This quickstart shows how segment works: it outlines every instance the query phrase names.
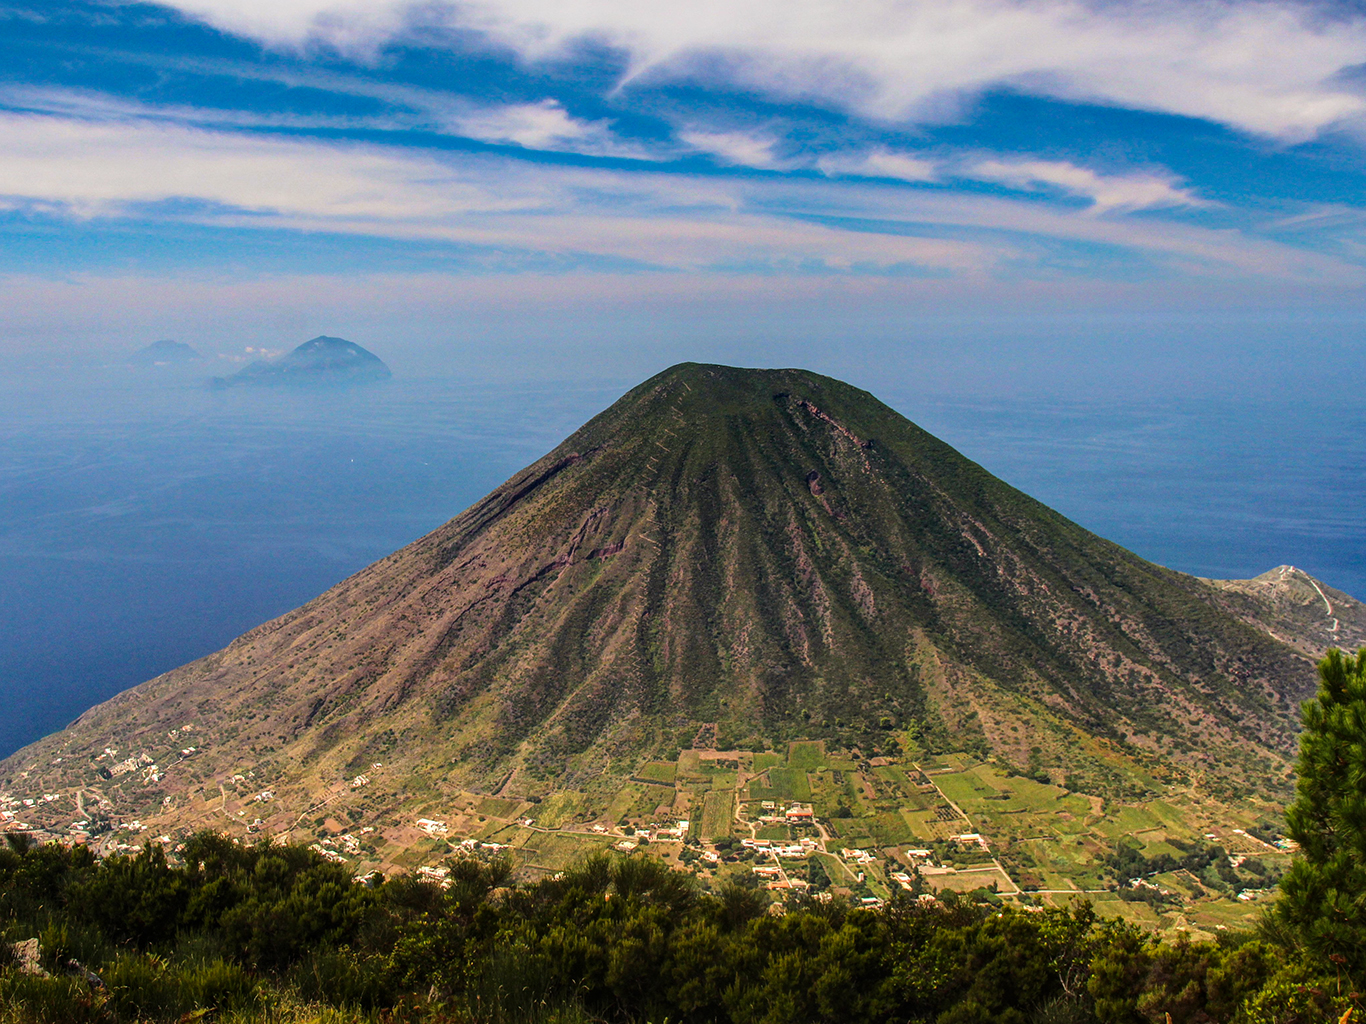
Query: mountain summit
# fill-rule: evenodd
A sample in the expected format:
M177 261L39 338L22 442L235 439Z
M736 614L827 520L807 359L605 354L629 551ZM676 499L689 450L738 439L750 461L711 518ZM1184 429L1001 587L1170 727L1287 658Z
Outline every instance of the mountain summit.
M215 386L268 385L306 386L368 383L389 379L393 374L381 359L359 345L344 339L325 336L319 336L302 344L281 358L253 362L228 378L214 378Z
M1265 792L1284 789L1301 700L1312 691L1315 639L1281 613L1274 638L1258 615L1258 589L1231 590L1145 562L1008 486L862 390L812 372L682 364L645 381L546 455L439 529L218 652L119 695L0 765L0 786L15 792L81 784L117 809L174 814L207 779L245 772L303 806L330 786L382 763L393 790L366 799L396 802L445 785L518 796L609 787L648 760L689 747L764 749L803 736L868 757L907 744L926 750L973 750L1092 793L1173 782ZM114 779L97 778L105 747L147 758Z

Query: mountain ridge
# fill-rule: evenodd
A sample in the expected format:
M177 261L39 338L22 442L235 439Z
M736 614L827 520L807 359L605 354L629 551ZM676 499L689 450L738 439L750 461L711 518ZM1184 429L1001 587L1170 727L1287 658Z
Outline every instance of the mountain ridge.
M810 737L869 756L905 747L972 749L1088 792L1119 792L1185 784L1275 795L1286 791L1300 700L1313 690L1312 641L1303 624L1274 618L1257 596L1146 563L1000 481L862 390L803 370L749 370L683 363L649 379L447 524L217 652L117 696L0 764L0 791L82 788L117 813L186 820L211 797L212 780L249 768L273 787L280 823L328 787L381 763L394 780L366 798L394 803L452 786L518 797L576 787L590 793L705 734L716 748L759 748ZM101 750L146 747L173 732L201 740L168 772L155 760L110 779L99 778Z
M1354 650L1366 644L1366 605L1316 579L1303 570L1290 565L1281 565L1248 580L1203 580L1236 600L1227 606L1236 614L1253 624L1259 625L1277 638L1316 659L1322 655L1324 642L1345 650ZM1241 597L1250 603L1235 603Z

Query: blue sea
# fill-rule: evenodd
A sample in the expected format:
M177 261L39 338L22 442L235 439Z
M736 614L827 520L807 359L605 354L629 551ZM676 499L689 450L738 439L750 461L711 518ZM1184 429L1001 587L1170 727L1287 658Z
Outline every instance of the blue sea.
M384 386L340 392L207 391L189 375L111 368L15 373L0 380L0 726L0 757L65 724L91 705L145 679L221 647L238 634L313 597L351 573L441 524L555 444L637 381L624 379L530 384L451 377L395 380ZM1366 411L1311 395L1301 400L1089 399L947 396L892 383L879 396L986 468L1098 533L1164 565L1205 576L1246 578L1283 563L1295 564L1340 589L1366 597Z

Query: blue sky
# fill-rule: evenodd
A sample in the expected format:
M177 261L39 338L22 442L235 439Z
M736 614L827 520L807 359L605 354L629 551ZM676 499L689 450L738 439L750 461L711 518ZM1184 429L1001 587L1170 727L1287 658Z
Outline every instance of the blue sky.
M9 353L125 346L169 335L206 346L283 345L325 329L382 348L385 337L418 352L507 335L582 350L613 330L668 353L726 356L729 338L740 361L797 356L812 338L864 338L872 361L909 325L954 322L953 334L984 344L1006 323L1033 322L1032 333L1096 338L1120 357L1133 330L1178 322L1217 359L1235 356L1229 324L1322 324L1337 343L1357 330L1366 275L1366 16L1357 7L1299 2L1107 2L1103 0L723 0L534 0L415 4L380 0L180 0L176 4L19 2L0 9L0 344Z

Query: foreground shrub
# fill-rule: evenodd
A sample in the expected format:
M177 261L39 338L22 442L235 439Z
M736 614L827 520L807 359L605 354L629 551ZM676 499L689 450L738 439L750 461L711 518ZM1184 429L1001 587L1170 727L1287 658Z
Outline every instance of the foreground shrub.
M108 1005L118 1020L176 1020L197 1010L240 1010L254 1008L258 1002L256 982L239 966L219 960L207 963L169 964L160 957L144 954L123 954L101 972L108 990Z
M66 977L45 977L11 971L0 972L0 1024L115 1024L102 996L92 992L86 982Z
M1327 973L1302 960L1296 960L1276 973L1257 991L1251 994L1234 1018L1235 1024L1318 1024L1343 1020L1347 1011L1352 1010L1349 1020L1360 1019L1364 1009L1359 996L1336 975Z

